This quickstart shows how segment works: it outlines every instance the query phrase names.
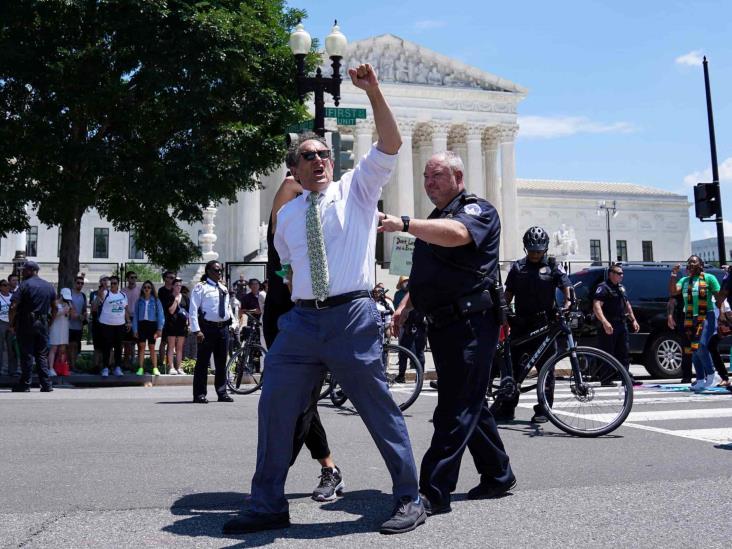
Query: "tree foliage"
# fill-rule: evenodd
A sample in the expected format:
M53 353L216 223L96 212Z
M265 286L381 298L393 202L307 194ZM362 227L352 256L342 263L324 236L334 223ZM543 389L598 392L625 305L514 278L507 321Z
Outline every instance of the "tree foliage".
M283 0L205 1L167 0L14 0L0 3L0 182L6 191L0 205L0 234L28 226L24 205L30 203L43 224L62 226L60 281L69 281L78 267L79 231L82 213L94 208L120 231L135 230L138 244L155 264L177 266L198 256L200 251L175 221L193 222L201 220L201 208L212 202L234 200L237 190L257 188L255 175L272 169L283 157L285 127L303 117L294 86L296 67L287 43L290 29L304 13L286 8Z

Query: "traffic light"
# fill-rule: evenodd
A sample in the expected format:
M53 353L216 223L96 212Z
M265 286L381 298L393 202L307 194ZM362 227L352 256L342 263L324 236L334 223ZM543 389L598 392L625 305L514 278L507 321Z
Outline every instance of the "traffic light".
M694 188L695 212L695 216L701 220L714 216L718 213L717 190L715 183L698 183Z
M334 180L339 180L343 173L354 168L354 157L353 153L354 141L353 135L345 134L338 132L332 132L331 137L334 166L334 172L333 176Z

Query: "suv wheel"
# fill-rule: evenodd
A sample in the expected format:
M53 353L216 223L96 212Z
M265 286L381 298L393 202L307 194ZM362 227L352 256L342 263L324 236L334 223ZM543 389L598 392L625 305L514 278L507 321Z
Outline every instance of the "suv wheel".
M671 332L667 332L659 335L654 338L647 352L645 363L645 367L651 375L660 378L676 378L681 377L681 366L683 354L683 347L679 336Z

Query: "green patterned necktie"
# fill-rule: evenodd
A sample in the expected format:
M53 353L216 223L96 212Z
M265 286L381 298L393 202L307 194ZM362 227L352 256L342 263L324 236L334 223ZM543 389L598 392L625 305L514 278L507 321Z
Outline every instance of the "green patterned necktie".
M324 301L328 296L329 278L325 244L320 216L318 207L318 203L323 195L317 192L311 192L308 197L309 205L306 214L306 226L307 242L313 295L317 300Z

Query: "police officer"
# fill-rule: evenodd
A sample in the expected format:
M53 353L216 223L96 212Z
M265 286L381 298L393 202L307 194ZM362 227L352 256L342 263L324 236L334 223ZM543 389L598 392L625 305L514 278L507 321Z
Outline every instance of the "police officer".
M621 265L615 265L609 267L607 279L596 288L593 300L593 311L600 324L598 332L598 347L615 357L629 372L630 364L629 339L626 323L626 317L630 321L634 332L639 332L639 326L635 318L632 307L627 297L626 290L622 283L624 273ZM602 375L601 386L615 386L614 381ZM634 386L643 384L631 376Z
M48 354L48 326L52 305L56 298L56 292L52 285L38 277L39 265L33 261L26 261L22 270L23 281L12 297L9 317L10 329L15 331L19 344L21 368L21 376L18 384L12 388L12 392L30 392L32 372L32 361L35 360L37 371L42 392L50 392L54 389L49 375Z
M198 349L193 382L193 403L207 404L207 378L210 361L213 354L215 366L215 388L219 402L233 402L226 389L226 361L229 342L229 326L233 323L228 291L221 281L223 268L217 260L207 262L202 280L194 288L191 294L189 309L191 332L197 335Z
M515 340L545 325L556 308L556 289L561 289L565 297L565 306L569 308L571 282L561 265L556 262L555 258L547 256L550 237L544 229L534 225L526 231L523 237L523 244L527 255L512 264L506 279L506 301L508 305L515 299L515 316L510 318L511 334ZM512 346L513 370L514 377L518 378L526 361L531 357L544 339L536 338L518 346ZM492 410L497 420L512 420L519 397L518 393L514 398L494 404ZM542 405L536 403L531 423L542 423L547 421ZM554 382L553 377L547 382L552 387Z
M447 151L432 156L426 165L424 173L425 192L436 207L426 220L381 215L383 231L403 231L416 236L408 295L403 298L395 315L395 322L401 326L412 307L425 314L428 322L428 336L439 379L438 402L433 416L434 436L421 464L420 490L426 500L428 513L435 514L450 511L451 493L455 490L463 451L468 447L481 478L480 483L468 492L468 499L496 498L510 491L516 481L494 420L489 410L485 397L490 378L490 364L496 348L500 323L498 303L495 287L499 254L500 222L495 208L488 202L465 192L463 162L457 154Z

